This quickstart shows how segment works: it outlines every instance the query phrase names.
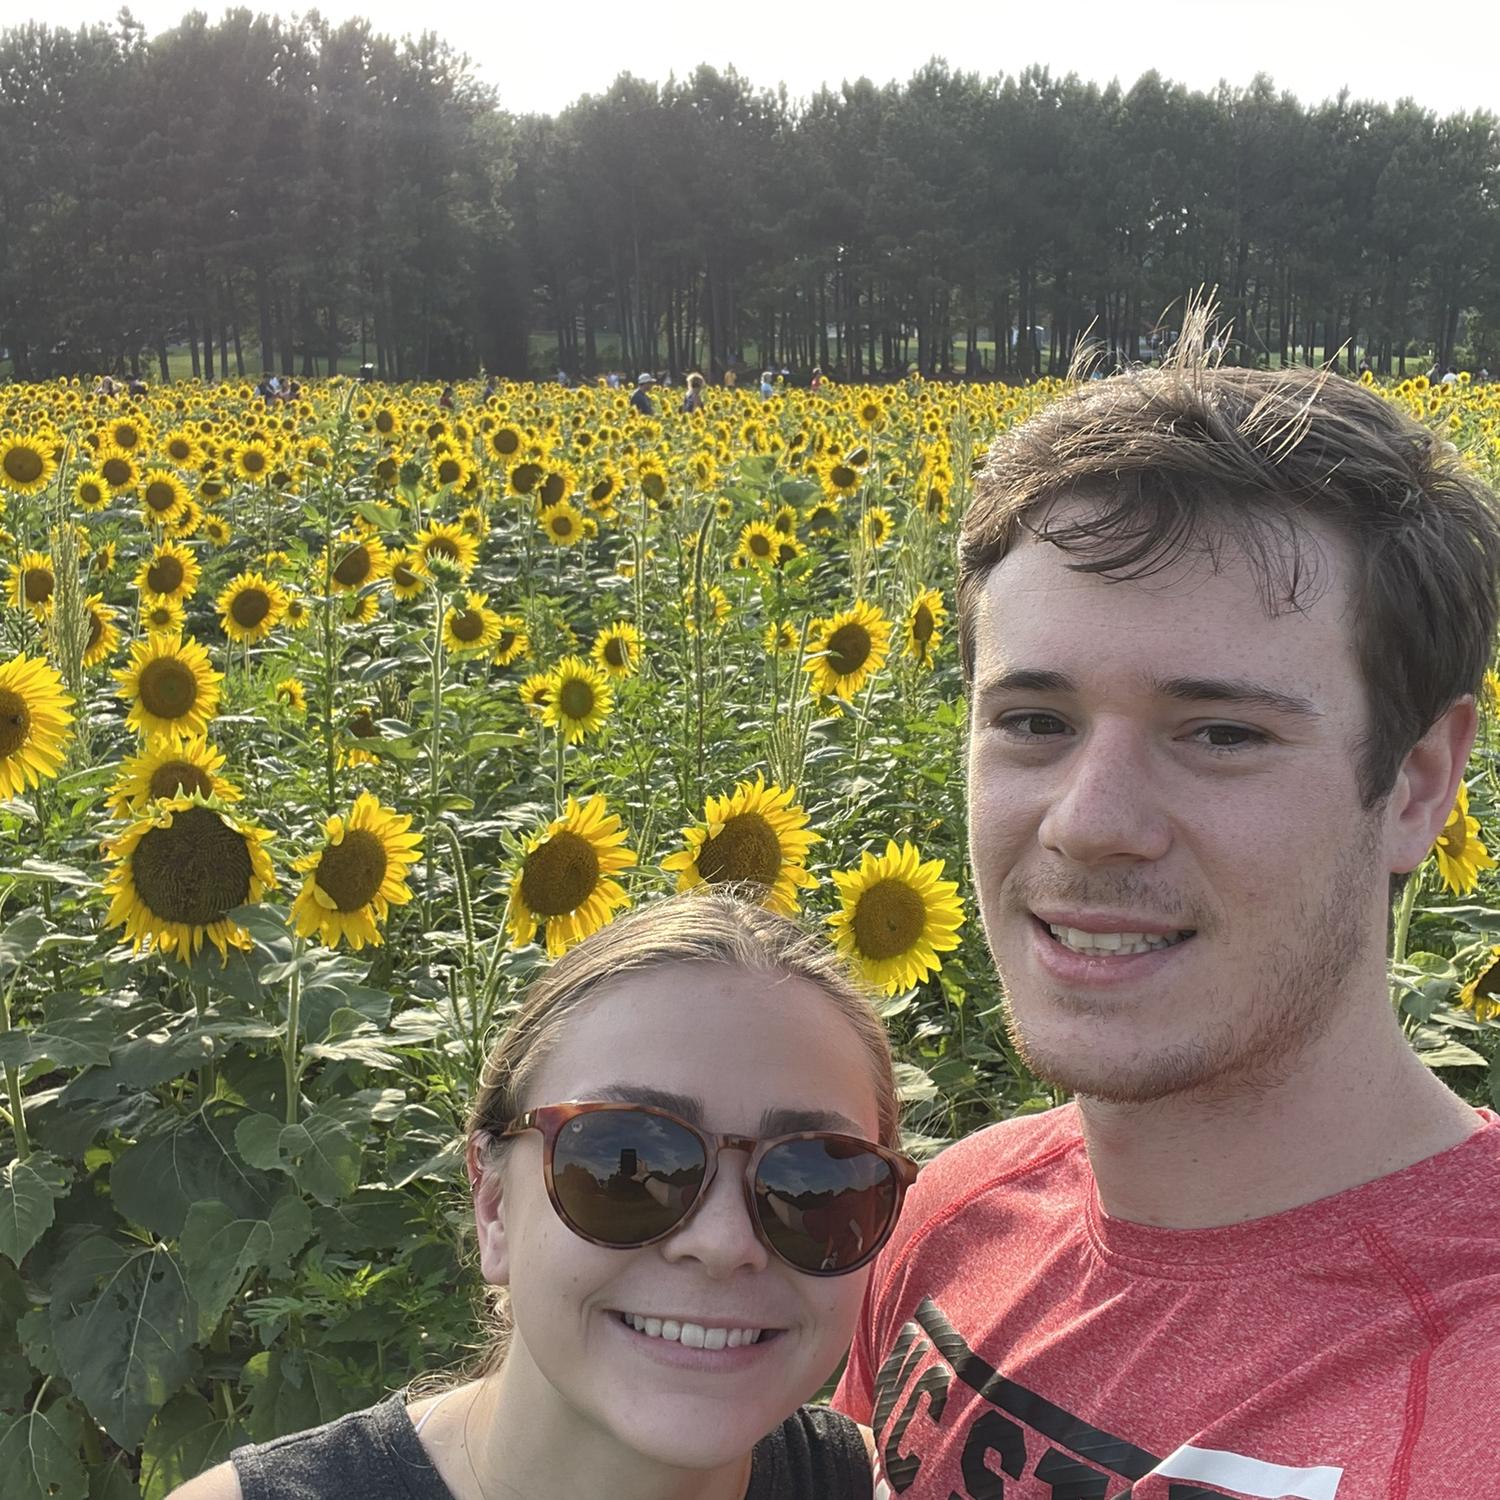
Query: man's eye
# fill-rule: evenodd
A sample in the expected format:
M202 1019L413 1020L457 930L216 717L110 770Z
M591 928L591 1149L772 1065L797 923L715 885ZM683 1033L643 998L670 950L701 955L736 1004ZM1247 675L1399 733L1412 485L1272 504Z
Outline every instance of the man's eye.
M1011 714L1000 721L1000 727L1015 738L1023 740L1034 740L1059 736L1067 732L1067 725L1056 715L1037 712Z
M1266 737L1258 731L1242 726L1230 724L1212 724L1200 727L1195 733L1207 748L1218 750L1232 750L1246 748L1264 743Z

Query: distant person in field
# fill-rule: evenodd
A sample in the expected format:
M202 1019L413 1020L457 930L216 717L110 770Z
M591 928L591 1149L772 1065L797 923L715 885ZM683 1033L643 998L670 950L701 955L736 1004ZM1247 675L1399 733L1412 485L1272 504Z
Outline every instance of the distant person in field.
M705 381L701 373L693 372L687 378L687 387L681 405L682 412L692 412L700 410L703 408Z
M1322 372L1212 368L1201 309L1162 368L1080 385L998 439L976 479L959 540L956 628L969 697L968 822L977 903L1001 983L1008 1040L1031 1072L1076 1101L996 1124L927 1165L877 1266L835 1407L875 1427L878 1496L944 1500L952 1496L1466 1500L1499 1494L1492 1420L1475 1407L1500 1358L1500 1117L1462 1102L1410 1047L1387 985L1391 899L1445 830L1476 734L1476 703L1495 645L1500 547L1495 495L1449 445L1363 385Z
M629 399L629 403L641 416L650 417L655 416L655 408L651 395L651 389L655 382L655 377L648 372L643 372L638 377L636 385Z
M776 394L776 384L775 373L768 369L763 371L760 377L759 392L762 399L767 399Z
M736 370L732 365L725 369L723 376L723 385L727 388L732 389L737 386L738 376Z

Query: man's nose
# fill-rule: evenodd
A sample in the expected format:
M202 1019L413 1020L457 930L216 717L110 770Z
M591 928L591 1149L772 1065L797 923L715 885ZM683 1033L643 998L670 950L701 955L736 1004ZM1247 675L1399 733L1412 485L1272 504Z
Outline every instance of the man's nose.
M1039 837L1043 846L1077 864L1090 865L1111 861L1148 861L1162 858L1171 844L1171 827L1148 737L1140 728L1121 721L1101 720L1089 728L1061 763L1054 797L1040 824Z

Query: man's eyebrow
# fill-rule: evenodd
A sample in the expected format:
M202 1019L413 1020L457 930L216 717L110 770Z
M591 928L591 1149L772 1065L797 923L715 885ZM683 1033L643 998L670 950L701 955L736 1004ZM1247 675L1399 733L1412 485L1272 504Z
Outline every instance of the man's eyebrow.
M1190 703L1205 702L1222 702L1250 708L1258 708L1300 718L1322 718L1322 713L1311 699L1279 690L1250 680L1189 677L1155 679L1150 686L1159 695Z
M1064 673L1044 669L1016 668L989 677L979 684L976 697L988 697L1013 692L1067 693L1077 690L1074 681Z
M1151 679L1148 685L1155 694L1188 703L1219 702L1250 708L1258 708L1301 718L1320 718L1323 714L1310 699L1249 680L1185 676ZM1040 668L1016 668L984 679L975 696L981 699L1019 692L1066 694L1078 691L1076 682L1064 673Z

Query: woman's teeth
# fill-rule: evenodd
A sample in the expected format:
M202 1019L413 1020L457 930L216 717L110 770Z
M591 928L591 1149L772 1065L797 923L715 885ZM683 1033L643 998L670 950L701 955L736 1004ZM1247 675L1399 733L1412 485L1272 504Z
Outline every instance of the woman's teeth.
M1176 945L1192 934L1187 929L1167 936L1125 932L1089 932L1064 926L1048 924L1048 930L1059 943L1073 951L1086 954L1111 954L1130 955L1154 951Z
M648 1337L678 1342L687 1347L714 1350L739 1347L757 1342L764 1331L758 1328L710 1328L691 1322L620 1313L622 1320L637 1331Z

